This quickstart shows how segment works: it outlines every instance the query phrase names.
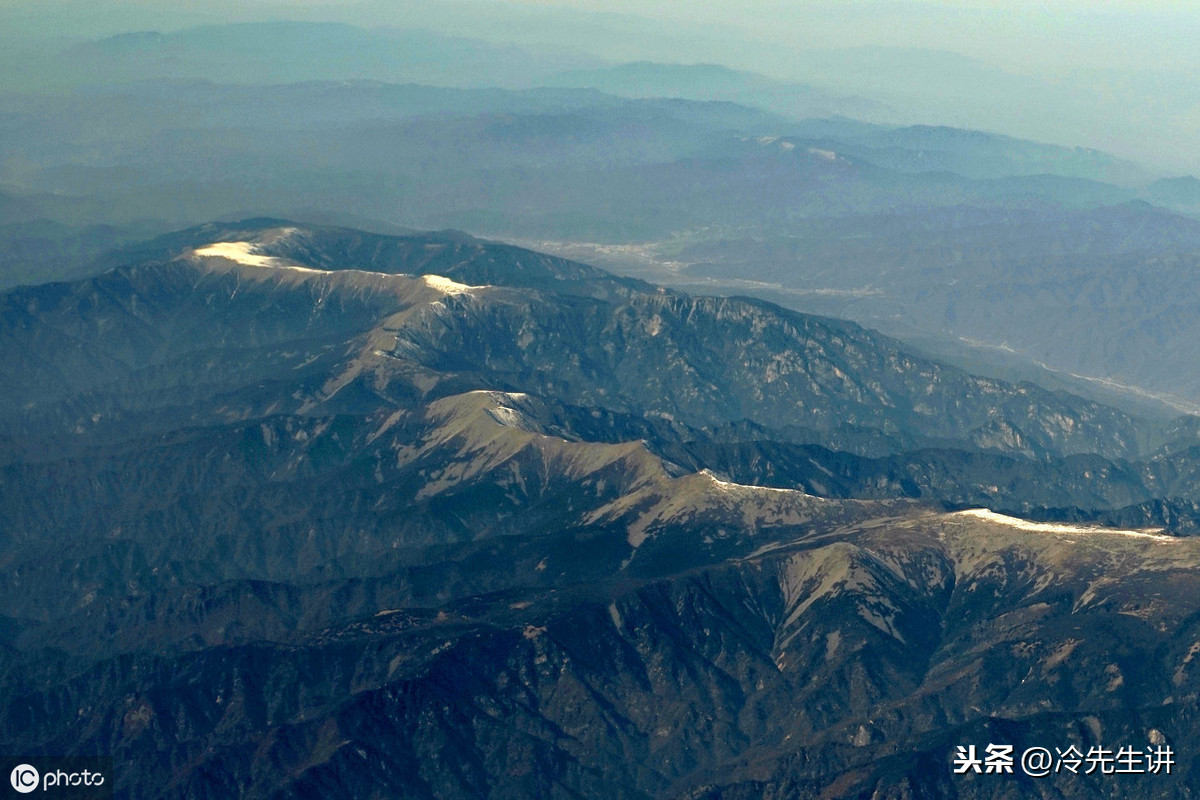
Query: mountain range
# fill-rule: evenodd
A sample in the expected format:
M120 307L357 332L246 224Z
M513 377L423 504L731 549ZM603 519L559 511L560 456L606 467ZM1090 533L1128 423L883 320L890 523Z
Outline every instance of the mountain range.
M96 276L7 290L0 298L0 550L1 746L26 755L112 753L122 796L684 797L971 797L1018 796L1185 797L1196 753L1196 579L1200 435L1193 417L1154 421L1077 396L968 374L850 322L799 313L755 298L695 296L454 231L391 236L270 219L204 225L110 251ZM958 744L1173 746L1175 771L1128 780L1064 772L1034 783L1020 777L955 775L949 767Z
M1191 11L1045 8L1022 16L992 4L788 3L691 6L388 0L273 2L0 3L0 742L16 793L81 757L103 758L104 795L122 798L420 798L424 800L1001 800L1194 798L1200 782L1200 382L1194 365L1200 244Z

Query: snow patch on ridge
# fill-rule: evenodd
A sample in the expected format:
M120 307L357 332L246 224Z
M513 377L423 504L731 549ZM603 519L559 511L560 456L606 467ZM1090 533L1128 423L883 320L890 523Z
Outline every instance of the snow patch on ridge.
M420 277L427 286L446 294L470 294L475 290L488 287L478 286L473 286L459 283L443 276L432 274L427 274Z
M243 265L263 268L282 269L310 273L320 273L324 271L298 265L279 257L263 255L257 251L257 245L250 242L217 242L193 250L194 255L201 257L212 257L226 259Z
M1088 526L1053 523L1034 522L997 513L987 509L981 508L956 512L956 516L969 516L989 522L1032 532L1063 534L1111 534L1136 537L1167 542L1180 541L1175 537L1160 534L1161 528L1138 530L1117 529L1098 526Z
M740 484L719 479L710 469L702 468L698 474L706 476L715 486L724 491L747 490L754 492L774 492L788 494L797 494L815 499L819 499L798 489L791 489Z
M296 233L297 229L289 228L274 232L270 237L259 241L234 241L216 242L194 249L191 255L202 258L220 258L245 266L312 274L357 273L378 276L387 279L402 279L406 281L416 281L443 296L475 293L490 286L473 286L459 283L443 276L432 274L417 276L399 273L394 274L350 269L331 271L303 266L285 258L263 254L259 249L265 244L272 244Z

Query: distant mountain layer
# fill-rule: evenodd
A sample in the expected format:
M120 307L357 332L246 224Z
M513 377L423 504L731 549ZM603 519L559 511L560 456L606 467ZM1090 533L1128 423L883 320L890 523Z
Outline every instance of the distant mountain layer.
M767 110L800 122L789 131L808 139L827 139L832 149L851 153L888 168L906 171L948 171L974 178L993 178L1016 175L1053 174L1128 185L1144 186L1154 176L1148 168L1094 149L1057 146L976 130L928 125L868 124L861 119L887 123L900 115L883 104L862 98L843 96L808 85L782 82L715 64L692 65L637 62L612 67L566 72L549 78L546 85L579 88L591 88L622 97L674 97L696 100L724 100Z
M757 74L739 71L718 64L696 64L692 65L648 62L635 62L612 67L567 71L545 79L545 85L595 89L618 96L643 98L671 97L695 100L722 100L760 108L796 119L842 116L876 118L888 115L888 110L879 103L857 97L835 95L810 86L776 81Z
M113 253L114 269L89 279L0 294L0 610L0 745L13 753L113 753L117 791L134 796L673 797L872 793L922 797L1001 796L949 770L958 743L1170 743L1182 764L1196 757L1192 658L1200 549L1200 429L1188 418L1162 429L1077 397L972 376L907 353L898 343L854 325L745 299L690 297L575 263L450 232L392 237L267 220L207 225ZM1181 769L1121 789L1124 797L1169 797L1189 780ZM1045 780L1064 796L1110 791L1113 783L1067 772Z
M428 83L437 85L528 86L540 75L550 75L569 68L595 65L595 58L542 49L535 53L512 46L447 35L428 30L366 29L340 23L280 21L210 25L169 32L147 31L133 32L75 45L62 53L47 54L42 62L30 53L24 57L35 62L17 66L17 74L0 83L8 91L96 87L150 78L200 80L240 84L281 84L318 80L373 80Z
M919 125L901 126L866 125L855 120L807 120L796 129L800 136L837 142L834 146L878 164L902 171L948 171L976 178L997 178L1006 176L1049 174L1094 180L1130 186L1144 186L1154 174L1144 166L1094 149L1058 146L980 131L943 126Z
M6 133L24 168L13 178L45 192L79 197L75 221L102 220L114 224L149 218L185 221L251 210L277 214L299 208L331 209L408 226L449 226L504 235L627 242L721 232L788 232L803 220L906 208L1092 206L1122 202L1138 196L1135 190L1076 177L1014 173L1001 178L970 178L948 172L954 161L930 164L941 171L914 172L881 166L833 142L785 136L791 123L763 112L731 104L670 100L630 100L558 90L515 93L436 91L380 86L309 86L278 90L231 90L219 115L200 114L221 91L201 85L165 91L153 86L71 102L47 99ZM95 150L100 130L108 162L71 158ZM382 116L344 115L344 108L375 108ZM183 129L173 122L177 113L196 122Z
M1188 207L1200 206L1200 179L1190 175L1180 177L1159 179L1150 185L1149 190L1150 196L1158 202L1173 206Z

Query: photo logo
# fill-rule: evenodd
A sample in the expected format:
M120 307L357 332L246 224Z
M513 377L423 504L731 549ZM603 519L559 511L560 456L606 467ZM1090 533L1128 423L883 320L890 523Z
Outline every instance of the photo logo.
M39 771L32 766L27 764L22 764L15 767L10 774L10 781L13 788L20 793L29 793L38 788L40 780Z
M113 800L113 787L110 777L113 773L113 761L111 757L88 756L38 757L36 767L26 761L27 756L0 756L0 764L18 763L10 772L10 783L14 791L20 794L36 793L36 797L85 797L89 800Z

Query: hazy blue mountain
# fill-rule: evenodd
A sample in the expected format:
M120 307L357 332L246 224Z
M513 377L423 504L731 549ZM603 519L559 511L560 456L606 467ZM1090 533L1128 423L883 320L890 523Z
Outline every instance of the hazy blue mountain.
M1032 140L1072 143L1081 141L1080 121L1094 118L1097 107L1111 108L1113 98L1095 90L1082 91L1079 85L1064 85L1037 73L1019 73L996 65L981 57L948 49L890 46L866 46L826 50L809 50L796 53L789 67L796 79L836 93L856 94L881 102L905 115L903 122L1007 132ZM1028 113L1030 108L1054 109L1056 113L1038 113L1035 118ZM1102 138L1126 139L1129 131L1122 129L1120 134Z
M1166 205L1187 208L1194 208L1200 205L1200 180L1192 175L1159 179L1150 185L1148 189L1149 194L1155 201Z
M851 96L840 96L806 85L780 82L757 74L739 71L717 64L681 64L638 62L609 67L564 72L546 79L546 85L582 88L593 88L613 95L638 98L671 97L695 100L724 100L759 108L797 119L843 115L872 118L887 117L888 111L882 104Z
M830 145L892 169L915 172L948 171L975 178L997 178L1010 176L1046 174L1140 187L1149 181L1153 173L1146 167L1094 149L1065 147L1023 140L982 131L923 125L896 127L860 124L851 120L811 121L797 128L803 136L830 141Z
M239 213L284 214L298 207L334 209L412 227L451 227L507 235L620 242L662 238L701 229L782 231L804 218L881 212L896 207L1034 207L1044 204L1083 208L1130 199L1133 191L1108 184L1054 176L1024 176L979 180L944 172L912 173L893 170L827 148L829 144L776 135L788 122L733 104L676 100L616 100L599 94L593 102L550 112L530 107L547 99L522 93L511 98L514 109L461 116L404 117L399 103L395 118L334 125L317 122L303 128L267 127L253 113L252 95L243 95L246 123L231 128L228 121L195 120L187 129L162 125L177 102L152 94L145 124L125 123L135 115L99 116L109 125L86 125L82 114L74 130L53 125L54 115L70 115L70 104L10 136L26 167L18 177L40 190L82 196L106 212L105 223L155 217L181 222ZM342 101L322 99L329 89L315 85L296 93L333 106ZM98 147L110 154L101 160L80 157ZM346 94L361 95L362 87L345 87ZM568 104L586 99L568 94ZM39 135L49 127L58 137Z
M11 220L45 217L63 222L120 224L147 219L176 224L245 213L336 214L397 224L446 225L453 221L440 210L475 195L472 206L494 191L503 194L526 181L530 172L552 163L567 169L603 170L606 166L673 160L738 131L764 133L778 124L778 118L733 104L625 100L586 90L464 90L366 83L317 83L277 87L237 87L171 82L150 82L34 99L10 97L0 101L12 122L0 135L12 157L7 164L20 197L6 202L5 215ZM556 178L577 185L577 178Z
M154 219L168 226L246 214L294 215L312 210L407 227L457 227L495 235L623 243L729 233L785 234L799 220L906 208L1092 206L1118 203L1137 196L1137 190L1094 179L1101 176L1126 177L1132 166L1090 151L1074 152L980 133L939 128L881 128L847 120L801 121L726 101L620 98L591 89L471 90L364 81L245 86L176 79L90 87L58 95L0 97L0 138L9 153L3 178L22 193L70 209L37 214L72 224L121 224ZM105 43L104 48L158 51L160 36ZM187 31L169 36L188 43L197 33ZM353 28L333 26L336 35L359 35ZM734 72L731 81L757 81Z
M562 51L531 52L517 47L440 34L433 31L379 28L367 29L341 23L280 21L276 22L246 22L202 26L167 32L151 31L133 32L73 45L63 51L47 55L0 85L11 91L97 86L158 78L205 80L238 84L279 84L315 80L374 80L463 86L531 86L540 78L570 67L596 64L592 57L567 55Z
M861 120L887 121L890 115L886 106L857 97L837 96L809 85L785 83L715 64L686 65L639 62L612 67L565 72L552 78L549 85L597 89L610 94L629 97L676 97L700 100L727 100L768 110L803 122L791 128L795 136L828 141L829 148L859 155L881 166L908 171L948 171L974 178L994 178L1018 175L1051 174L1129 185L1145 185L1153 174L1141 165L1092 149L1055 146L975 130L929 125L901 126L870 124Z

